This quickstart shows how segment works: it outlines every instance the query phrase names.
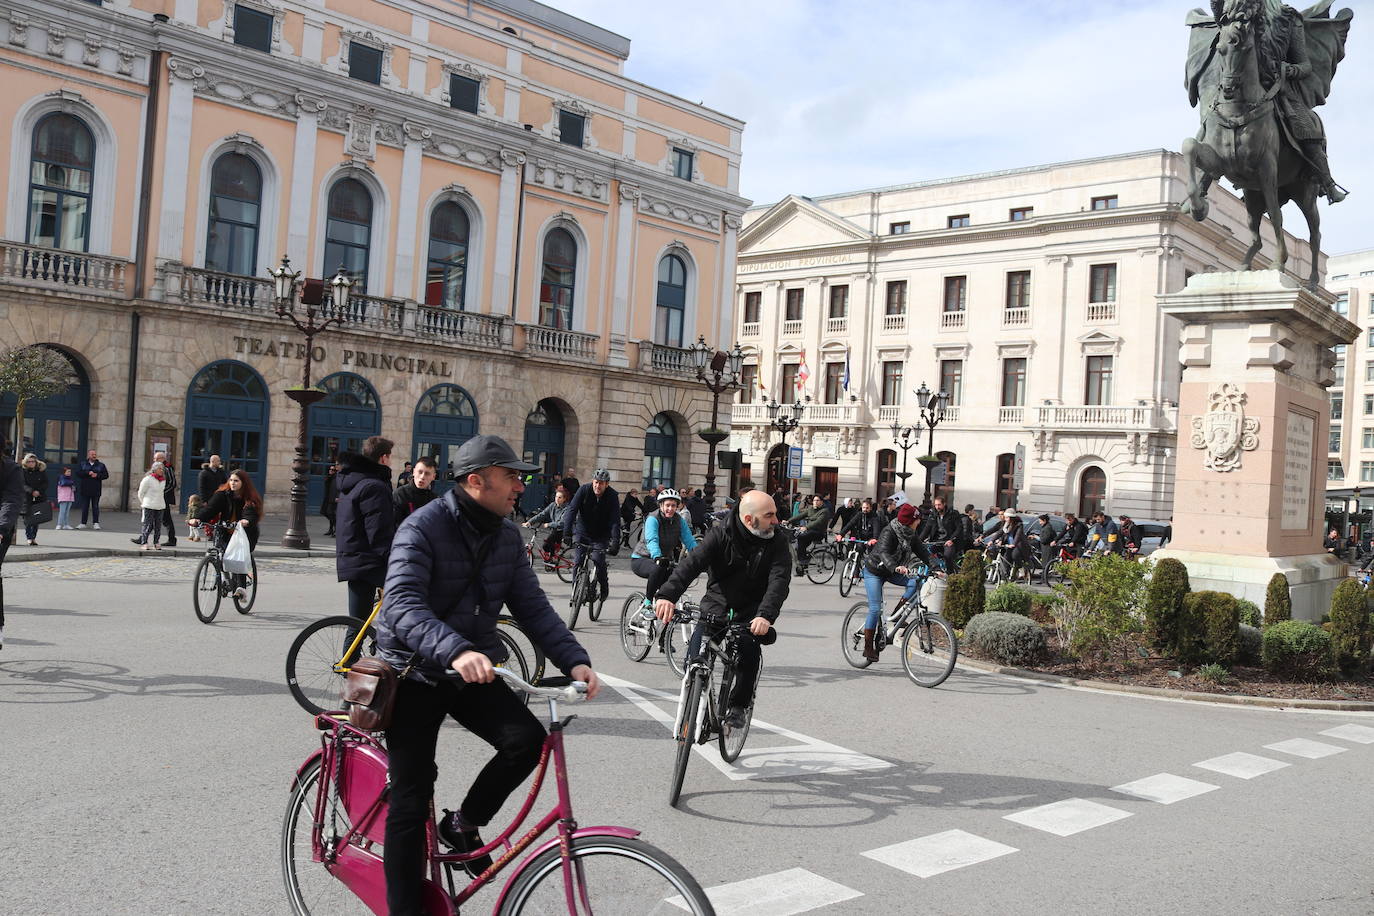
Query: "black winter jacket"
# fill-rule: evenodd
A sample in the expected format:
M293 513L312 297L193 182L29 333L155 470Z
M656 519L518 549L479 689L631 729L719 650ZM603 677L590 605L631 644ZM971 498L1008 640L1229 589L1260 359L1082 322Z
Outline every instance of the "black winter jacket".
M615 490L608 486L599 498L593 491L591 482L579 487L570 503L568 511L563 520L563 531L570 530L579 541L606 542L613 546L620 542L620 530L619 499Z
M864 513L860 509L844 527L841 532L842 536L851 536L865 541L877 539L887 524L886 519L877 512Z
M203 502L208 502L217 490L227 482L228 473L223 466L217 469L206 466L200 472L198 476L198 492Z
M255 549L259 534L259 513L254 506L246 504L242 498L233 496L230 490L222 490L214 493L209 500L202 505L196 517L198 521L205 523L220 521L231 523L246 519L249 523L245 530L250 542L250 549Z
M33 468L23 468L24 502L26 506L30 504L42 501L47 497L49 481L44 465ZM39 496L33 496L33 491L38 491Z
M422 489L411 482L395 490L392 497L396 529L412 513L436 499L437 495L432 488Z
M957 546L963 544L966 527L963 522L963 515L953 508L947 506L945 510L941 513L932 512L920 529L920 535L923 540L943 542L949 540L954 540Z
M791 556L784 534L778 531L773 538L761 538L748 532L735 509L724 523L711 528L691 553L678 564L667 582L658 589L657 596L676 602L702 571L708 574L706 590L700 603L702 615L709 618L724 618L730 610L735 610L737 621L746 623L754 617L763 617L771 622L776 621L790 589Z
M448 670L452 661L465 651L478 650L496 662L506 659L506 652L496 635L497 620L503 606L508 608L527 636L566 674L579 664L590 664L589 657L548 601L529 562L518 526L506 519L495 532L484 536L463 516L456 489L409 515L396 533L385 580L383 607L377 622L379 655L400 670L417 650L420 655L411 677L433 678Z
M390 471L386 466L353 452L345 452L340 457L341 469L337 476L338 499L336 525L336 568L338 581L357 581L380 588L386 578L388 558L396 525L393 505Z
M0 454L0 537L15 528L21 512L27 505L23 471L21 466Z
M931 555L915 531L899 523L887 524L878 538L878 542L868 553L865 560L865 568L876 575L884 577L895 575L898 567L911 567L915 565L913 558L918 558L929 566L932 561Z

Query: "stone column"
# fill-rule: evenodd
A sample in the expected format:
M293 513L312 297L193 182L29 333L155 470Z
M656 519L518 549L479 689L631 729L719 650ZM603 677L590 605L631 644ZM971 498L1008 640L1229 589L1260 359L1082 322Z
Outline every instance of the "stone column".
M186 220L190 146L196 82L204 79L204 69L197 63L173 56L167 63L170 87L167 104L167 130L164 151L157 251L158 261L181 261ZM197 206L205 205L198 201Z
M311 261L310 239L315 199L316 149L319 116L328 106L322 98L302 92L295 95L297 111L288 207L287 233L285 249L296 270L302 270L309 274Z
M1291 588L1294 619L1318 620L1329 608L1331 594L1347 572L1346 565L1323 551L1325 457L1330 415L1326 386L1332 382L1333 345L1355 341L1360 329L1331 308L1334 295L1302 289L1295 280L1274 270L1195 274L1182 292L1158 297L1164 313L1182 321L1179 356L1183 365L1171 544L1154 556L1175 558L1187 565L1192 590L1216 589L1263 605L1267 583L1275 572L1285 573Z
M636 212L641 195L640 186L622 183L619 185L616 235L615 272L613 290L612 322L607 361L607 365L624 367L628 366L627 345L632 280L635 269L635 253L637 234L635 230Z
M515 268L516 246L516 232L520 202L520 180L519 169L523 168L526 161L525 155L515 150L503 149L500 153L502 168L499 192L491 299L491 314L501 314L512 307L512 286ZM518 322L522 317L512 312L512 319Z
M399 298L412 299L415 295L415 279L417 252L427 251L427 241L425 248L419 247L417 240L419 217L423 145L433 134L427 126L406 120L402 126L404 137L401 184L398 202L397 247L394 268L393 294Z

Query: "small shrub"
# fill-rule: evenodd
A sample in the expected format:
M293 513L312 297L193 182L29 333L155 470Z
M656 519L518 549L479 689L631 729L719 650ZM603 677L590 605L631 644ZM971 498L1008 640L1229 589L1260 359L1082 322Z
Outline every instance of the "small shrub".
M1053 626L1054 622L1054 616L1057 608L1062 602L1062 597L1055 594L1045 595L1033 594L1030 613L1030 618L1041 625Z
M1237 661L1240 665L1257 666L1261 663L1262 647L1262 631L1257 627L1242 623L1238 629L1239 645Z
M977 615L970 620L964 632L964 639L970 647L980 654L985 655L1007 665L1020 666L1033 663L1044 653L1046 646L1044 633L1040 626L1025 616L1014 613L989 611Z
M1347 578L1337 586L1332 600L1330 614L1330 630L1333 660L1342 671L1348 674L1356 673L1365 666L1370 654L1371 632L1365 602L1365 592L1358 582Z
M1179 641L1178 629L1183 599L1190 591L1189 577L1185 565L1173 558L1166 558L1159 561L1155 566L1145 593L1144 606L1147 633L1153 645L1169 654L1177 654Z
M1281 676L1304 680L1320 680L1330 678L1333 669L1330 635L1319 627L1308 622L1287 620L1274 623L1263 631L1262 658L1265 669Z
M1215 684L1224 684L1234 680L1226 667L1216 663L1208 663L1198 668L1197 673L1202 679Z
M1031 612L1033 594L1030 590L1011 582L1005 582L995 587L985 598L985 612L998 612L1015 614L1028 617Z
M1276 572L1267 585L1263 624L1267 627L1279 622L1291 619L1291 599L1288 580L1284 574Z
M1241 624L1258 629L1261 626L1262 618L1261 612L1258 606L1247 599L1239 598L1236 599L1240 614L1240 620Z
M983 612L985 598L984 573L981 551L971 550L966 552L958 570L948 576L943 617L956 629L963 628L976 615Z
M1202 591L1184 597L1185 614L1189 628L1200 627L1191 633L1187 653L1187 662L1207 661L1230 667L1234 663L1239 647L1239 612L1237 600L1226 592Z
M1117 655L1126 660L1131 658L1139 635L1145 628L1141 608L1150 564L1114 554L1107 554L1070 564L1066 571L1068 582L1055 586L1055 592L1064 599L1055 609L1055 624L1061 643L1069 653L1076 655Z

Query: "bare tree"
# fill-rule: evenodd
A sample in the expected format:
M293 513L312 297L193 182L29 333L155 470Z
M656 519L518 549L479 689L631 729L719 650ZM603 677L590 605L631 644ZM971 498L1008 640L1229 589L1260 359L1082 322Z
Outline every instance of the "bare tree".
M16 397L14 436L15 460L21 460L23 447L23 430L25 406L28 401L50 397L64 392L78 383L69 359L56 349L41 345L9 348L0 354L0 394L11 393Z

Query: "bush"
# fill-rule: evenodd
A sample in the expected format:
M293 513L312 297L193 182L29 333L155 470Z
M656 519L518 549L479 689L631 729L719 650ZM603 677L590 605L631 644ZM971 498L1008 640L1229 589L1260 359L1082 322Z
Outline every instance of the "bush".
M1009 613L1029 617L1031 613L1033 594L1030 590L1011 582L1004 582L996 587L985 597L985 612L994 612Z
M971 550L966 552L958 570L948 576L943 617L955 628L963 628L976 615L983 612L985 599L984 574L981 551Z
M1179 643L1178 629L1181 615L1183 598L1191 590L1185 565L1173 558L1164 558L1156 564L1145 593L1144 606L1147 633L1153 645L1171 655L1177 654Z
M1242 623L1238 629L1239 645L1237 660L1240 665L1256 666L1261 663L1262 649L1262 631L1257 627Z
M1237 600L1226 592L1202 591L1184 597L1185 617L1190 628L1199 627L1190 633L1186 653L1190 657L1179 660L1191 663L1204 660L1228 667L1234 663L1239 650L1239 610Z
M1364 590L1359 583L1347 578L1338 585L1333 596L1330 612L1330 631L1333 661L1344 673L1353 674L1362 669L1368 660L1370 652L1371 634Z
M1061 643L1069 653L1079 656L1094 654L1101 656L1114 654L1130 660L1138 636L1145 629L1142 608L1146 577L1150 571L1150 564L1114 554L1107 554L1070 564L1065 572L1069 581L1054 587L1063 600L1054 610L1055 624Z
M1276 573L1271 578L1267 586L1264 613L1264 626L1268 627L1279 622L1291 620L1291 599L1288 580L1284 574Z
M1304 680L1320 680L1329 678L1333 672L1330 635L1318 626L1304 621L1285 620L1274 623L1263 631L1262 658L1265 669L1281 676Z
M974 651L1008 665L1021 666L1032 663L1044 653L1046 646L1044 633L1040 626L1025 616L1014 613L989 611L977 615L969 621L964 634L964 640Z
M1198 668L1197 673L1202 679L1215 684L1223 684L1233 680L1231 674L1224 666L1214 663L1208 663Z
M1261 612L1258 606L1252 602L1246 599L1238 598L1237 603L1240 613L1240 620L1241 624L1258 629L1261 625Z
M1056 610L1063 600L1061 596L1053 594L1046 595L1033 593L1029 618L1042 625L1053 625Z

